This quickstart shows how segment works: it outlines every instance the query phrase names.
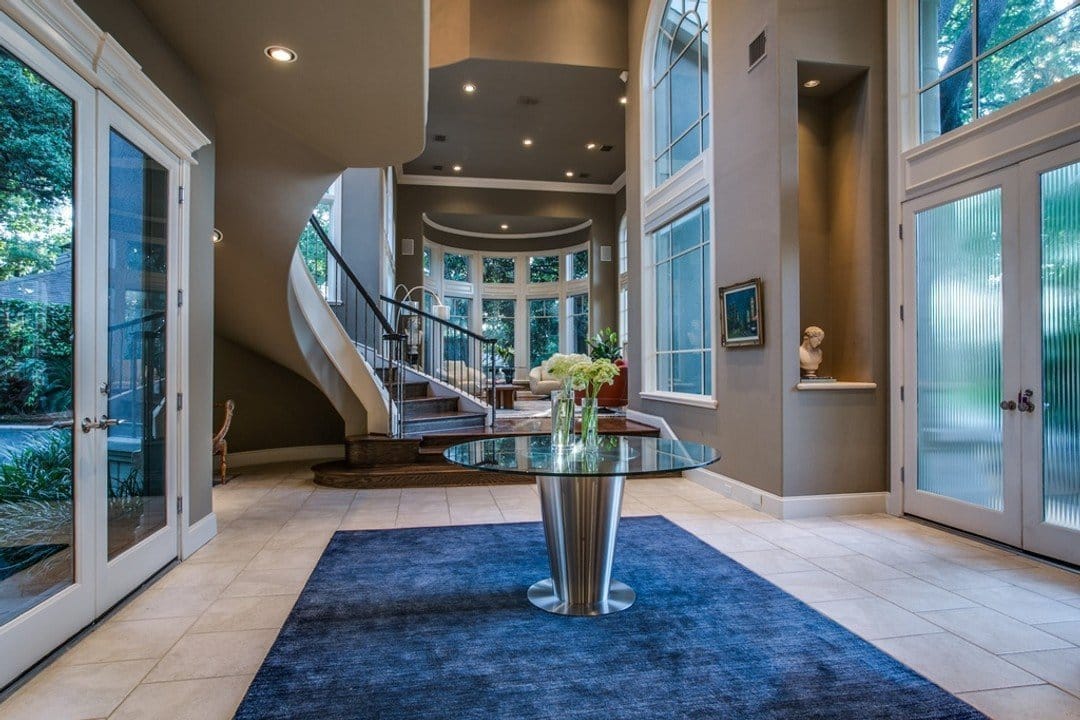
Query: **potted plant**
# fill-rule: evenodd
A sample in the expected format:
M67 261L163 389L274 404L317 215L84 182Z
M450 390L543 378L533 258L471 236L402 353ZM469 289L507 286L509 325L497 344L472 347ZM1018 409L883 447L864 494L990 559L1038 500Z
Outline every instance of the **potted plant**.
M501 362L501 371L503 375L504 382L509 383L513 382L514 372L514 367L513 363L514 357L514 349L501 344L496 344L494 348L494 352Z
M598 406L607 408L622 407L628 405L628 393L627 364L622 358L622 349L617 332L609 327L601 330L592 337L586 340L589 351L589 356L594 360L610 360L619 370L618 374L614 379L612 383L603 385L596 396ZM584 391L578 391L576 399L579 403L584 395Z

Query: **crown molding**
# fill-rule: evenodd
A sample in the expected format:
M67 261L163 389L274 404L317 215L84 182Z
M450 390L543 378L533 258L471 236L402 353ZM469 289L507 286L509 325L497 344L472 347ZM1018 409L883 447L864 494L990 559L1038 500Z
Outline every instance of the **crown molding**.
M491 239L536 239L573 234L592 226L593 220L589 219L574 226L558 230L530 233L490 233L462 230L440 224L430 218L426 213L422 213L422 220L427 225L442 232L458 236Z
M397 178L399 184L408 185L513 190L613 195L625 185L625 172L611 184L583 183L513 179L485 178L454 176L409 175L399 171Z
M28 33L95 88L108 96L171 150L189 162L193 162L192 153L211 142L184 114L161 89L152 82L135 59L110 35L96 25L90 17L71 0L0 0L0 9Z

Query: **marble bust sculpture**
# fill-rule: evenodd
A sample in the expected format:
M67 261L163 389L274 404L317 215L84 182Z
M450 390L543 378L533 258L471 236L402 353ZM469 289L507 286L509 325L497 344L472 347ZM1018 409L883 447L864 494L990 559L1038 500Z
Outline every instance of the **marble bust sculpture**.
M825 337L824 331L816 326L810 326L805 329L799 351L799 358L802 377L811 378L816 377L817 370L821 364L823 352L820 347Z

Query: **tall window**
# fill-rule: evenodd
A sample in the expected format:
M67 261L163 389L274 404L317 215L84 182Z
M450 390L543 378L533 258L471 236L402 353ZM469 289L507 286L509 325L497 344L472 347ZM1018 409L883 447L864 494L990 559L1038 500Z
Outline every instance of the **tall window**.
M655 184L659 185L699 155L710 143L707 119L709 111L708 30L708 0L671 0L665 7L661 20L655 47L653 71L653 111Z
M553 354L559 352L559 298L538 298L528 300L529 332L529 351L530 365L534 367L539 365Z
M1067 0L919 0L919 90L921 138L926 141L987 115L1037 91L1080 72L1080 3Z
M433 292L445 300L450 309L451 321L497 340L499 347L507 352L492 357L493 347L487 346L483 358L467 358L471 362L482 361L486 370L493 360L497 368L520 379L526 377L530 369L557 352L584 351L589 327L589 292L590 250L585 244L538 254L522 252L474 251L448 247L425 240L423 250L425 269L424 286L432 292L423 294L425 305L429 307ZM466 359L450 356L460 350L448 346L445 359Z
M309 224L305 224L299 239L299 250L307 268L319 289L328 302L337 303L341 301L340 294L339 271L337 264L330 255L322 241ZM340 195L341 185L340 175L326 191L320 201L313 210L313 214L327 234L335 248L340 249L341 219L340 205L337 201Z
M654 0L642 55L642 73L650 90L641 109L643 127L653 126L644 141L651 146L652 168L642 172L641 324L636 331L641 332L643 397L694 405L713 406L713 270L711 206L709 51L708 0ZM620 234L619 326L625 343L629 323L628 258L625 236ZM664 184L663 195L654 191ZM677 196L678 202L663 201Z
M629 297L628 293L629 279L628 239L627 218L624 213L619 225L618 236L618 269L619 273L618 280L618 319L620 344L625 347L629 336Z
M709 256L709 209L707 204L697 208L655 232L652 238L656 292L659 301L655 319L656 354L655 359L655 390L692 395L712 395L711 351L710 286L707 260Z
M570 340L570 352L587 354L588 350L587 344L589 320L589 297L586 293L568 297L568 309Z

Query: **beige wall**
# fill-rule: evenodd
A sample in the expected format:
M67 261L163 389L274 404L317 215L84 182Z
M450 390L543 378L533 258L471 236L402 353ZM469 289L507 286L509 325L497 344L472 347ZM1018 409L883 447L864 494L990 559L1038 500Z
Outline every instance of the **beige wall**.
M313 445L338 444L343 442L344 426L340 417L323 394L311 383L286 368L219 335L216 339L214 354L215 372L215 402L220 404L231 398L236 404L236 411L228 437L230 452L236 452ZM220 409L215 416L220 423Z
M794 495L884 490L886 470L884 422L886 386L884 226L885 177L884 146L877 139L884 131L884 20L881 0L732 0L711 5L713 204L714 283L718 288L754 277L762 277L766 344L761 347L725 350L716 344L714 378L718 407L715 411L640 399L642 356L640 329L641 168L639 111L627 113L627 200L631 277L630 395L632 408L664 417L679 437L714 444L724 457L711 469L778 495ZM801 335L798 190L799 186L796 63L797 59L870 66L868 124L877 128L866 167L861 168L852 202L867 209L855 232L871 237L872 255L857 258L859 284L883 279L864 299L874 313L865 336L856 341L868 343L878 392L865 394L796 392L799 373L797 349ZM641 52L649 0L629 0L630 108L641 108ZM752 71L747 73L747 45L764 28L768 33L767 57ZM857 340L829 336L835 347ZM713 337L719 338L719 324L714 317Z
M211 469L210 442L213 431L211 397L213 378L213 348L214 248L209 239L214 224L216 147L213 143L196 153L188 190L190 218L190 284L186 291L190 317L190 346L189 350L190 386L186 390L185 412L190 413L191 435L189 465L192 480L190 494L186 502L189 524L198 521L211 511ZM211 106L197 80L140 11L128 0L79 0L78 4L101 28L113 35L140 64L143 70L212 141L215 137L215 124Z
M465 0L431 0L431 66L436 67L471 58L523 61L612 68L624 67L627 56L626 37L619 31L625 27L627 9L625 0Z
M398 185L396 217L398 245L397 281L411 287L422 283L422 256L420 250L423 233L422 214L436 212L475 214L529 215L549 217L592 219L593 225L589 228L590 252L590 326L593 330L617 324L617 266L615 261L600 262L600 245L615 245L617 230L614 217L614 195L594 193L574 193L405 185ZM401 240L414 238L416 251L413 256L401 255ZM500 247L507 251L526 250L527 246L518 246L508 239Z

